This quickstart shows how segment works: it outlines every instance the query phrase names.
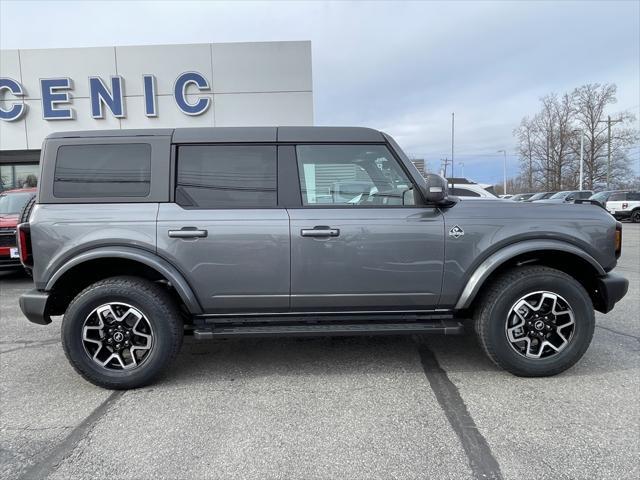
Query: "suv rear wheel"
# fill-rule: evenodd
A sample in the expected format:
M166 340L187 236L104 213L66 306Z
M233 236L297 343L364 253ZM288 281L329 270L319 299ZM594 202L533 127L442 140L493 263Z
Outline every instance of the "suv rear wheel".
M589 296L580 283L565 273L551 268L533 266L518 268L505 273L489 286L474 315L475 329L480 344L485 352L494 363L515 375L532 377L555 375L569 368L579 360L588 348L594 332L595 324L594 310Z
M62 342L67 357L76 371L92 384L111 389L126 389L144 386L155 380L175 357L181 347L183 336L183 325L175 302L161 286L146 280L134 277L114 277L92 284L75 297L69 306L62 322Z

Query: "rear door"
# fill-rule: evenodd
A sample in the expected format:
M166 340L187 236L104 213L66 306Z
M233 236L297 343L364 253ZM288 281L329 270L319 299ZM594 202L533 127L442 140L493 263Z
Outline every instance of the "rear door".
M371 310L421 310L436 307L439 298L442 279L444 248L443 217L437 208L415 205L413 185L405 170L384 144L298 145L293 160L297 168L296 187L300 188L300 208L289 208L291 224L291 307L292 311Z
M174 201L160 205L157 226L158 253L180 268L197 295L205 313L272 311L286 311L289 307L290 264L289 220L286 209L278 207L276 146L272 145L185 145L177 147L176 155Z

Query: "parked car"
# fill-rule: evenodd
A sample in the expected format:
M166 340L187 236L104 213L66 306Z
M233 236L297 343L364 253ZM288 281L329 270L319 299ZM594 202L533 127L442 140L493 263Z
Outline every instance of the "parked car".
M391 137L372 129L316 127L182 129L63 132L51 134L44 140L38 196L18 228L20 260L33 271L35 288L20 296L20 308L30 322L47 325L55 315L62 315L62 345L71 364L85 379L105 388L124 389L150 384L179 352L185 328L197 339L248 336L462 333L466 327L474 331L483 350L496 365L522 377L559 374L577 362L588 348L595 329L594 310L606 313L627 293L628 281L612 272L621 253L622 225L596 205L532 205L448 196L446 179L431 174L425 179ZM317 190L355 178L369 183L356 202L336 195L332 204L318 203Z
M16 238L16 229L18 222L20 213L29 200L35 196L36 192L36 188L22 189L6 190L0 193L0 270L13 269L22 269L18 253Z
M558 192L546 199L536 200L534 202L541 203L571 203L578 199L587 199L594 194L591 190L576 191L564 191Z
M603 208L606 208L606 203L609 199L612 194L617 193L626 193L626 191L620 190L611 190L609 191L604 191L597 193L588 198L590 200L596 202Z
M456 181L452 181L453 179L448 179L449 183L449 194L453 196L468 198L478 198L494 200L500 200L499 196L495 194L492 185L486 185L480 184L463 179L455 179Z
M527 199L522 201L527 202L533 202L539 200L547 199L557 193L558 192L538 192L540 193L536 193Z
M628 219L635 223L640 223L640 192L631 191L629 192L617 192L610 195L609 199L606 203L606 209L618 220Z
M516 194L511 197L510 200L520 202L527 200L533 196L534 195L536 195L533 193L519 193L521 194Z

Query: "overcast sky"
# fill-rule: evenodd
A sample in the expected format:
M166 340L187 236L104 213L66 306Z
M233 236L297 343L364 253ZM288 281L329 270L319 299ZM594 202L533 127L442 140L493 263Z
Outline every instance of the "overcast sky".
M4 49L243 41L312 40L315 125L360 125L383 129L394 136L410 155L425 157L435 169L440 158L451 154L451 111L456 113L456 162L465 162L464 175L482 182L499 182L502 177L502 156L495 150L508 149L510 174L517 173L513 130L524 115L536 113L539 97L551 92L564 92L586 83L617 83L618 103L612 111L631 110L640 118L640 1L528 2L291 2L129 1L37 2L0 0L0 47ZM631 151L636 170L640 170L640 152L637 146Z

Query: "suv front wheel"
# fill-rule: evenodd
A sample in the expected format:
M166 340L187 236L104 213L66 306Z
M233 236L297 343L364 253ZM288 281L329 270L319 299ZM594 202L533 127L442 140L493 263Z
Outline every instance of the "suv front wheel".
M183 325L175 303L168 293L159 285L138 277L113 277L92 284L75 297L67 309L62 324L62 341L66 355L74 369L88 381L98 386L113 389L125 389L141 387L150 383L163 371L179 352L183 337Z
M589 295L578 281L563 272L547 267L531 266L518 268L505 273L489 286L474 314L475 330L481 347L494 363L515 375L532 377L555 375L571 367L583 356L591 341L595 326L594 310Z

